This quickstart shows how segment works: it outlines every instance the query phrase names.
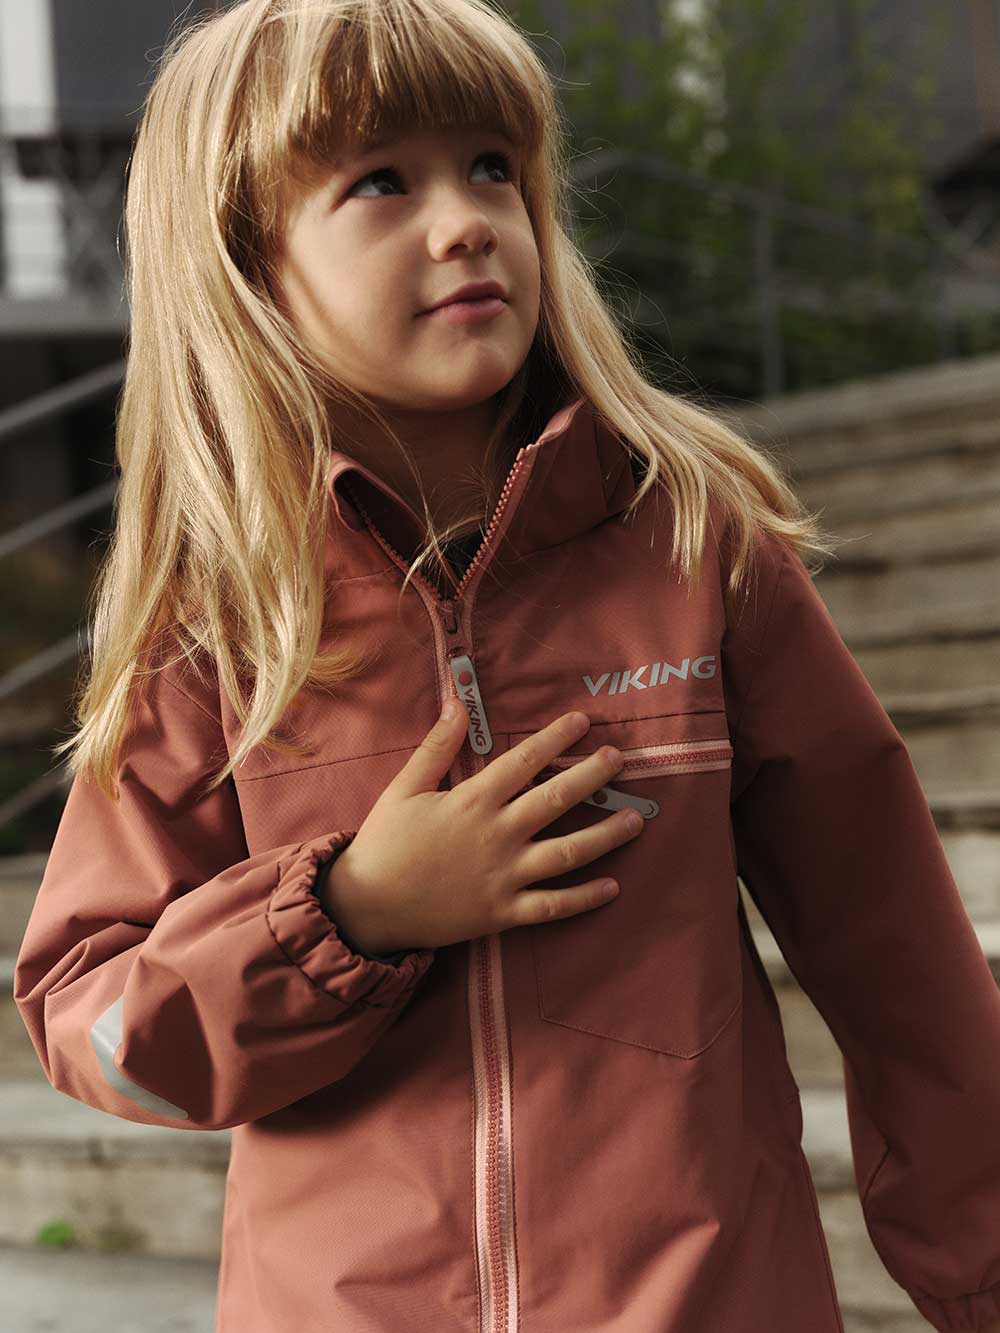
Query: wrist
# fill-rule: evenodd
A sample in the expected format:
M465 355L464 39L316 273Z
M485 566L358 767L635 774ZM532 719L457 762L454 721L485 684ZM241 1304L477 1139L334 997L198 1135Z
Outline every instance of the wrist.
M354 952L373 956L391 955L400 948L379 934L374 923L365 918L363 893L351 876L351 866L347 858L348 846L319 867L316 884L316 892L324 911L334 923L344 943Z

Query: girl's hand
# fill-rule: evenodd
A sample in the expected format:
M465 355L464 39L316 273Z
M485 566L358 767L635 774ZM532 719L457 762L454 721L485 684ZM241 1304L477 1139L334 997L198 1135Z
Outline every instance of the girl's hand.
M371 954L440 946L521 925L571 916L604 904L614 895L603 891L597 879L573 887L525 891L525 886L585 865L634 837L644 825L641 815L634 833L627 824L628 811L615 811L588 828L564 836L535 841L531 837L604 784L622 767L620 755L608 746L536 786L528 787L537 774L589 729L589 719L582 713L567 713L499 757L481 771L449 791L436 788L453 763L467 732L466 710L456 699L454 716L442 716L378 800L354 838L333 861L323 891L324 906L360 949Z

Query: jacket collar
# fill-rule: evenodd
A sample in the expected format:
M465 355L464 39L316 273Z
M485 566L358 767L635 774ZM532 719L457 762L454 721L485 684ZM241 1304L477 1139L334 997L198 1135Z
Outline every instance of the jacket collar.
M519 451L513 467L523 466L527 475L519 476L510 513L498 527L505 560L526 556L577 537L625 508L637 489L629 452L617 434L602 421L589 401L579 398L556 411L539 437ZM375 489L375 506L364 505L379 531L394 545L389 534L397 524L417 537L422 527L412 507L392 488L350 455L334 450L327 475L332 497L333 550L329 552L342 578L384 570L387 556L377 541L369 537L366 522L348 492L351 473L359 474Z

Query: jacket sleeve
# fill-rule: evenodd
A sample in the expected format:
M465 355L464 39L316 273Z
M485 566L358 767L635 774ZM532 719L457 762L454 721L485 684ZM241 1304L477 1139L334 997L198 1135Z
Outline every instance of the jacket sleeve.
M721 652L730 732L734 749L730 822L738 872L774 936L791 971L827 1023L842 1053L854 1172L868 1232L888 1272L937 1330L980 1329L1000 1318L1000 994L949 868L930 809L905 744L844 643L797 550L767 534L757 539L757 578L730 616Z
M120 754L117 803L78 774L72 782L15 965L14 998L50 1084L58 1091L126 1120L194 1129L222 1129L266 1116L345 1076L402 1012L434 958L431 948L406 952L397 965L360 956L345 943L313 890L317 867L349 844L353 831L326 832L249 856L235 787L231 778L206 796L197 790L226 751L217 709L200 702L162 671L142 693Z

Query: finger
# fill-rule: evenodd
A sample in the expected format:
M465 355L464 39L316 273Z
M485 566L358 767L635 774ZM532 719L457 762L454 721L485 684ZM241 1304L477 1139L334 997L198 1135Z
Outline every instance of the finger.
M554 770L551 776L545 776L543 768L541 778L513 800L500 813L508 830L519 842L546 827L563 813L591 795L623 768L621 754L611 746L605 746L563 770Z
M532 782L538 773L567 747L588 732L590 721L585 713L572 712L563 715L492 761L482 770L468 780L495 809L501 807Z
M632 829L629 824L629 817L634 811L618 810L583 828L561 836L527 842L511 859L510 872L517 888L587 867L599 857L610 853L636 837L643 831L645 821L640 818L639 825Z
M451 694L445 700L438 720L421 742L390 784L397 794L412 795L437 789L441 780L451 767L467 733L467 713L460 700Z
M619 890L617 882L600 876L581 885L560 889L523 890L514 895L510 902L508 912L511 926L530 925L572 916L587 910L591 910L608 902L618 895Z

